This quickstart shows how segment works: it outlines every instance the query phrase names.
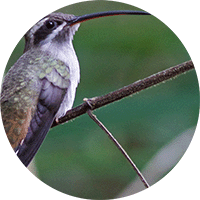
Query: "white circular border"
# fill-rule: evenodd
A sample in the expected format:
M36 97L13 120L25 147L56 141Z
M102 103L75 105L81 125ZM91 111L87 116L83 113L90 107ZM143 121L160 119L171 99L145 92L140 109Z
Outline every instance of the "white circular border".
M189 5L188 1L174 0L163 1L155 0L134 0L136 1L121 0L121 2L133 5L151 13L167 25L177 35L184 45L189 53L195 65L198 77L200 74L200 69L199 48L200 44L199 37L200 33L199 26L199 2L197 1L191 0ZM78 3L80 1L72 0L58 0L60 1L36 0L28 3L24 0L19 0L17 1L5 1L1 8L0 18L1 20L1 33L0 37L1 51L1 57L0 80L2 80L4 70L11 53L21 37L30 27L33 24L47 14L58 9L74 3ZM1 198L11 199L11 198L35 200L36 199L53 199L66 200L66 198L71 200L77 198L64 194L53 189L40 181L27 170L22 165L11 149L5 134L2 123L0 123L0 148L1 166L0 170L1 184ZM192 143L189 148L177 166L163 179L149 189L133 195L135 200L152 199L156 200L181 199L197 199L199 195L199 184L198 180L200 179L199 160L200 145L198 144L200 140L200 129L198 124ZM133 196L125 197L127 200L132 198Z

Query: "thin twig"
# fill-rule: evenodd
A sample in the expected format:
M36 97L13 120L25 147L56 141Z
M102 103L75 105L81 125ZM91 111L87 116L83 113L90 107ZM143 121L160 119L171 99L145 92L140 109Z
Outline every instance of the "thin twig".
M134 163L127 153L115 138L112 134L112 133L108 131L106 127L102 124L92 112L89 108L87 111L87 113L92 120L103 130L114 143L116 146L121 152L132 166L133 168L136 172L146 188L150 187L148 183L145 179L140 171Z
M135 82L129 85L115 91L102 96L96 97L89 99L90 103L92 106L92 110L94 110L103 106L111 103L131 95L148 88L163 82L193 69L194 69L194 65L193 65L192 61L188 61L173 67L167 69L150 76L144 79ZM52 127L56 126L79 116L86 113L89 108L90 110L90 108L87 102L85 102L80 105L68 111L65 116L64 116L57 121L54 121Z

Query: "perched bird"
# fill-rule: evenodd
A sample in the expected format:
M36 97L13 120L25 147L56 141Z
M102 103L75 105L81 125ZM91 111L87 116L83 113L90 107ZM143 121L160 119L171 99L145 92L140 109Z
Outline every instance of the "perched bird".
M110 11L80 16L76 16L62 13L53 13L45 17L33 26L25 35L25 48L23 54L11 68L4 78L2 86L1 97L1 110L4 127L8 138L17 155L24 165L28 166L44 139L54 120L59 118L65 114L72 107L75 97L76 89L80 79L80 72L78 60L72 44L73 36L78 29L81 22L95 18L113 15L124 15L128 14L137 15L146 15L150 14L142 11Z

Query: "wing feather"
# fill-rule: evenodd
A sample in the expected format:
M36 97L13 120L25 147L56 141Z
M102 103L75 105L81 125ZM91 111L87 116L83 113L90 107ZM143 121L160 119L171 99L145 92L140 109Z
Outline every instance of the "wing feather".
M70 74L69 67L62 61L54 59L48 54L42 51L29 50L19 58L19 59L9 71L4 78L1 95L1 110L4 127L11 145L22 162L27 166L35 155L46 135L51 126L56 114L63 103L62 103L67 91L70 86Z
M36 153L44 139L52 124L56 114L58 110L66 92L66 89L62 89L56 86L51 83L46 79L43 79L43 85L39 98L37 106L36 111L30 123L26 137L22 143L18 148L17 156L18 156L25 166L29 166L28 165Z

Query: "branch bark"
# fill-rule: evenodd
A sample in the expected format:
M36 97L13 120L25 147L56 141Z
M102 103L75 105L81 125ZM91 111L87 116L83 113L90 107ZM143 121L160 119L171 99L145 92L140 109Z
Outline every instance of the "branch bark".
M89 99L85 102L74 108L70 110L61 118L57 121L53 121L52 127L54 127L65 122L75 118L86 113L88 109L90 109L94 110L101 107L126 97L143 90L150 87L158 84L184 73L195 68L191 60L186 62L185 62L173 67L167 69L150 76L141 80L139 80L129 85L115 91L109 93L105 95L96 97ZM90 103L91 107L88 105L88 101Z
M105 132L115 145L120 151L126 159L131 165L144 185L147 188L151 187L150 186L146 180L143 175L127 153L117 140L115 138L109 130L108 132L108 129L104 126L102 122L99 121L97 117L93 114L91 110L88 110L87 113L92 120Z

